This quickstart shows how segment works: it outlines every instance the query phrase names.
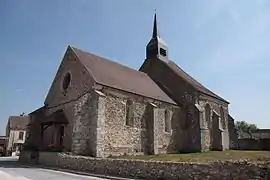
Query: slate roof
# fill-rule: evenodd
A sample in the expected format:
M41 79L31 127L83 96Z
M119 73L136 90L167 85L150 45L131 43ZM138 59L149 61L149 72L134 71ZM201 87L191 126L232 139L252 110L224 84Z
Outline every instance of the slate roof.
M147 74L128 67L115 62L81 50L74 47L70 47L76 55L77 57L86 68L90 74L94 79L96 83L106 86L121 90L135 94L166 102L173 104L177 104L165 93L159 87Z
M217 95L208 89L188 74L182 69L174 62L172 61L167 62L169 63L165 63L172 71L181 77L188 83L192 86L198 91L200 92L208 95L223 101L227 103L230 103L221 97Z
M8 121L10 129L13 130L26 130L27 127L30 121L30 117L28 116L10 116Z

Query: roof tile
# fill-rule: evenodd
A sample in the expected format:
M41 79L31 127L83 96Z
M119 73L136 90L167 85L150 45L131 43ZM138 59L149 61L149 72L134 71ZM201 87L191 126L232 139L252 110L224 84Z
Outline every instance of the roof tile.
M147 74L128 67L120 64L92 54L78 49L73 47L72 48L78 58L81 62L86 68L97 83L110 87L140 95L162 101L167 102L172 104L176 104L166 93L162 91L159 87Z
M27 127L30 121L30 117L28 116L10 116L9 119L9 123L8 121L10 129L15 130L26 130Z

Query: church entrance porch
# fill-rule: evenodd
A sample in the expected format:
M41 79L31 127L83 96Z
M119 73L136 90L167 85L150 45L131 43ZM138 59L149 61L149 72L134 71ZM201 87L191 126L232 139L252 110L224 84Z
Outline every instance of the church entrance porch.
M59 110L55 112L44 121L41 124L41 135L42 149L45 150L61 151L64 147L63 144L65 132L65 127L68 123L68 121L63 111L64 110Z

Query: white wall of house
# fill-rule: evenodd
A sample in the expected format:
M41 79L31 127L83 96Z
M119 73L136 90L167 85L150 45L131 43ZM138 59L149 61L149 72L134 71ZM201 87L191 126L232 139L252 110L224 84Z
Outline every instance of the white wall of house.
M10 130L8 143L7 147L7 151L8 150L13 147L14 144L17 143L23 144L25 142L26 136L26 131L24 130ZM20 133L24 133L23 134L20 138Z

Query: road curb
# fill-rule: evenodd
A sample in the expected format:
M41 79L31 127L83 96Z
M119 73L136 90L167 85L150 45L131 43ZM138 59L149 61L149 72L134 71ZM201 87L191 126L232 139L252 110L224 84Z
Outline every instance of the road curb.
M80 175L89 176L100 178L103 178L113 180L137 180L139 179L135 179L127 178L117 177L105 175L89 173L85 172L72 170L60 168L52 167L48 166L36 165L35 163L35 165L20 163L21 166L35 168L47 169L57 171L69 173Z

